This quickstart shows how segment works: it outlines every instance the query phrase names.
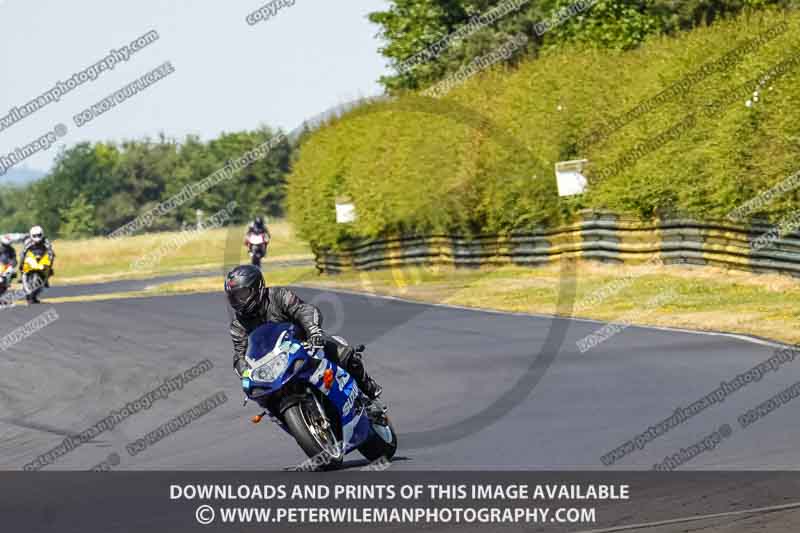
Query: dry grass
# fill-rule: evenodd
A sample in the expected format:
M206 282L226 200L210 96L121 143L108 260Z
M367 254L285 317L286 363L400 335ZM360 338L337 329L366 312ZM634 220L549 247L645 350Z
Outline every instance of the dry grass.
M239 262L248 262L246 250L241 243L245 229L244 225L205 231L191 236L191 240L186 239L187 235L180 232L170 232L142 235L112 240L103 238L75 241L54 241L57 257L55 284L100 282L118 279L145 278L181 272L218 269L224 264L231 264L233 260L226 260L226 253L239 255ZM268 224L272 237L267 261L291 259L310 257L310 251L306 243L298 240L289 224L283 221ZM143 256L156 253L160 256L160 261L146 268L132 268L132 263ZM187 242L175 248L170 243Z
M556 314L610 321L624 321L642 325L668 326L699 330L733 332L766 337L792 343L800 342L800 280L781 275L759 275L710 267L660 266L613 266L581 261L572 272L555 265L533 269L510 267L481 271L413 269L319 278L304 284L378 293L412 299L518 312ZM603 297L593 298L615 285L621 288ZM592 304L576 311L576 303L589 300Z

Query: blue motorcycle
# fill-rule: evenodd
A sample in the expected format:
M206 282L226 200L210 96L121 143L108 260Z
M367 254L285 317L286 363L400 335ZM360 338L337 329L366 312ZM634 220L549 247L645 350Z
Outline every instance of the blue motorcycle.
M250 368L243 373L241 383L247 398L258 403L264 411L251 420L257 424L266 414L294 438L316 467L336 467L341 465L345 455L357 449L367 460L391 459L397 450L397 435L386 413L386 408L378 401L372 401L363 394L350 374L326 358L322 348L314 347L297 339L294 325L285 323L266 323L250 333L246 360Z

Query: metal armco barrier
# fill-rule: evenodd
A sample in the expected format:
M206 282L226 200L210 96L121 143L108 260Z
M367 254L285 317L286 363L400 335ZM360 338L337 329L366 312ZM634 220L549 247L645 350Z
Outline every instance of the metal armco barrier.
M584 211L579 222L559 227L504 235L484 235L471 237L455 235L396 236L379 240L354 242L338 250L316 250L316 265L318 270L325 273L396 268L406 266L431 265L461 267L500 266L505 265L536 266L566 258L576 258L608 262L638 264L658 257L666 264L706 265L764 273L779 273L800 276L800 234L784 235L760 249L754 249L752 242L773 228L767 225L742 226L725 221L702 221L679 219L643 221L638 219L622 217L606 212Z

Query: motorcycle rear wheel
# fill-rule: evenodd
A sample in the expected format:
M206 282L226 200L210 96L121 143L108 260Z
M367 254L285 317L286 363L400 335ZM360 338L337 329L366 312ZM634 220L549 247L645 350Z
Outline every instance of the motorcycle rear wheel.
M284 420L294 438L309 458L317 459L319 463L328 468L334 468L340 466L344 458L344 452L341 441L338 437L333 424L316 397L311 396L289 408L284 412Z

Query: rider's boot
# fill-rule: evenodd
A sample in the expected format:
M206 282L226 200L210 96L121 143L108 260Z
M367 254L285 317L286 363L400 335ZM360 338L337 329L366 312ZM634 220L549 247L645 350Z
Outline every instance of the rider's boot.
M360 352L355 351L347 359L346 369L355 379L359 387L367 397L373 400L377 399L382 393L382 387L366 372Z

